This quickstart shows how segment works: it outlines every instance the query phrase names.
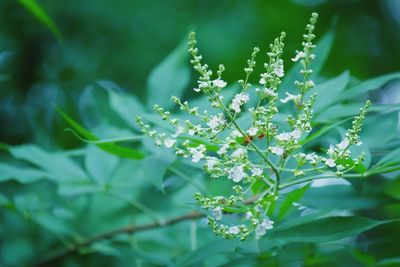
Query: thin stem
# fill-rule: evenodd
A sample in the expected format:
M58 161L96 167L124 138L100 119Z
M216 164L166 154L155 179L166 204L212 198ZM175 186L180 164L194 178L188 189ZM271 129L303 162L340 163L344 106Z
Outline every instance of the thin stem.
M340 178L334 174L336 173L330 173L332 174L327 174L315 176L305 177L300 179L296 179L292 181L282 184L281 184L279 188L282 189L290 187L294 185L321 179L328 179L332 178L336 179ZM367 176L364 174L349 174L341 176L344 178L362 178Z
M162 224L157 223L153 223L135 226L130 226L123 228L103 233L88 239L71 247L70 249L59 252L49 257L45 260L40 262L35 266L41 267L42 266L54 266L54 263L61 259L66 257L79 251L81 248L89 246L92 244L103 240L112 238L117 235L124 234L132 234L138 232L145 231L161 227L173 225L183 221L199 219L205 216L199 212L194 212L188 214L176 217L166 221Z

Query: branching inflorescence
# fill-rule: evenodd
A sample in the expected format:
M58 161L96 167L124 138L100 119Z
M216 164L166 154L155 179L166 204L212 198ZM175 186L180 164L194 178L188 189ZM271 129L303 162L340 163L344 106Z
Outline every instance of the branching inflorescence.
M312 130L313 106L317 95L306 93L316 85L311 79L312 75L310 64L315 57L313 50L314 30L318 15L313 13L303 37L302 50L297 51L292 61L300 61L302 81L295 81L297 94L285 92L286 96L280 100L278 93L278 89L285 74L283 61L281 57L283 52L285 33L281 33L270 46L270 50L267 54L268 62L264 64L265 71L259 75L257 87L250 84L249 80L256 64L256 56L260 49L255 47L245 69L245 78L238 81L241 90L229 102L220 94L228 84L221 78L225 68L220 64L215 76L207 64L203 64L196 44L195 33L190 33L188 45L192 57L191 64L200 75L194 92L206 94L212 108L217 111L212 115L206 110L200 111L198 107L190 107L187 101L183 102L175 95L171 99L184 111L197 118L183 121L172 117L170 112L157 105L154 108L163 119L175 127L175 133L168 134L155 131L138 116L137 121L145 134L155 139L157 145L175 149L177 155L186 158L190 158L192 162L203 164L204 171L214 178L232 180L233 188L231 196L205 196L196 192L195 198L199 204L208 213L208 223L215 233L224 237L245 239L253 232L257 240L272 228L274 223L267 215L270 207L279 197L279 185L283 177L289 181L301 176L309 176L321 173L332 173L338 177L351 170L363 160L363 154L353 159L350 150L351 146L361 144L359 135L369 102L361 109L359 116L355 117L352 126L338 144L330 146L325 153L304 153L301 143ZM284 122L275 118L279 111L278 105L294 103L295 112L288 116ZM248 107L251 89L255 91L257 99L252 107ZM207 148L209 143L216 145L218 149ZM205 142L194 142L192 137L196 137Z

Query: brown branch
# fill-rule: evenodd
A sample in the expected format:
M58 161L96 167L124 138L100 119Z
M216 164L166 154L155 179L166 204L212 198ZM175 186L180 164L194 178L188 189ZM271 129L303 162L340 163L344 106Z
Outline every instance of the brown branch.
M132 234L137 232L144 231L156 228L168 226L176 224L183 221L192 220L198 219L204 217L205 215L197 212L193 212L188 214L176 217L168 220L162 223L154 223L135 226L130 226L123 228L118 229L97 235L73 246L69 249L59 252L51 256L43 261L39 262L36 266L41 267L48 266L52 266L56 262L61 259L77 252L82 248L90 245L101 240L113 238L115 236L121 234Z

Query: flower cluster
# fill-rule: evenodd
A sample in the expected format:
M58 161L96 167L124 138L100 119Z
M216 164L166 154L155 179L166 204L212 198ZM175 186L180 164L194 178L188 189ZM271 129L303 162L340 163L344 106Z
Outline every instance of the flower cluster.
M215 75L208 65L203 63L196 46L197 42L193 31L189 37L189 51L192 56L191 62L195 71L199 73L197 84L193 90L197 93L202 93L207 96L212 109L217 110L210 115L208 110L200 111L198 107L190 107L187 101L183 102L173 95L172 99L182 111L191 115L197 119L183 121L172 117L170 112L157 105L154 108L162 118L176 129L173 133L161 133L154 130L138 116L137 121L143 132L154 139L156 144L175 150L177 155L189 159L194 163L202 164L205 172L215 179L227 179L232 181L232 194L228 196L207 196L197 193L195 199L208 215L208 222L213 232L224 237L245 239L252 234L258 239L273 228L274 223L271 219L270 207L279 197L279 187L281 178L294 179L299 176L332 171L339 177L353 168L363 160L363 154L352 160L349 147L360 144L359 134L369 103L361 109L360 115L354 118L352 127L338 144L330 146L325 153L318 154L314 152L308 153L302 150L302 143L312 130L313 106L316 98L313 94L306 99L306 94L314 85L310 63L315 57L313 50L314 31L318 14L313 13L304 35L301 51L297 51L293 61L299 61L302 67L300 72L303 77L302 81L296 81L297 94L286 92L286 98L279 99L278 89L285 75L284 63L281 57L283 53L285 32L275 39L266 55L267 61L264 65L264 70L257 79L258 85L249 84L250 78L256 64L256 56L261 49L254 48L245 70L245 78L238 81L240 88L232 99L225 99L221 94L221 90L234 90L226 88L228 83L221 78L226 67L220 65ZM289 104L293 101L295 110L284 122L275 118L282 104ZM251 102L250 95L254 95L258 98ZM246 106L250 103L256 103L251 107ZM250 94L253 89L256 94ZM291 168L287 168L289 161Z

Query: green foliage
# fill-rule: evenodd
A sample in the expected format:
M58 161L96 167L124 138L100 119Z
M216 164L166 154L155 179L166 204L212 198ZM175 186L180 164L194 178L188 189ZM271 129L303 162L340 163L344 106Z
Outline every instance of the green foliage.
M77 120L59 108L59 117L71 131L60 134L79 140L79 149L63 148L53 139L49 148L34 144L2 145L0 169L0 266L7 266L71 266L313 266L383 266L398 266L400 191L399 133L397 115L400 106L371 104L361 138L365 142L359 151L366 151L367 159L359 172L337 180L342 184L332 184L323 179L328 177L283 177L281 195L269 215L276 220L275 227L258 241L221 240L210 232L201 213L196 213L190 219L174 222L168 221L181 215L199 211L193 200L194 193L199 191L203 193L228 192L232 185L223 179L211 180L200 167L184 159L178 159L167 150L156 148L148 138L141 136L133 118L139 114L156 129L172 133L173 128L151 112L147 107L156 102L173 109L169 101L170 93L184 97L190 81L185 45L180 45L152 71L148 81L147 102L125 92L115 85L104 81L98 82L105 91L94 91L94 106L99 106L101 121L96 124L87 123L92 115L81 111ZM300 142L309 151L318 151L344 136L352 117L358 113L364 99L374 90L399 77L397 72L355 84L349 72L344 72L330 79L320 75L332 44L334 33L330 32L320 39L316 52L318 60L314 63L316 86L306 94L318 92L314 109L315 113L314 130ZM219 147L200 138L183 136L197 145L203 144L214 153ZM295 64L281 86L291 86L299 67ZM190 102L202 109L208 101L206 96L201 96ZM237 87L224 88L225 99L231 100ZM236 207L226 212L242 212L244 207ZM250 188L255 192L261 191L259 183ZM132 226L144 226L142 230L132 231ZM180 111L179 118L186 119L187 115ZM79 110L79 103L74 103L75 110Z

